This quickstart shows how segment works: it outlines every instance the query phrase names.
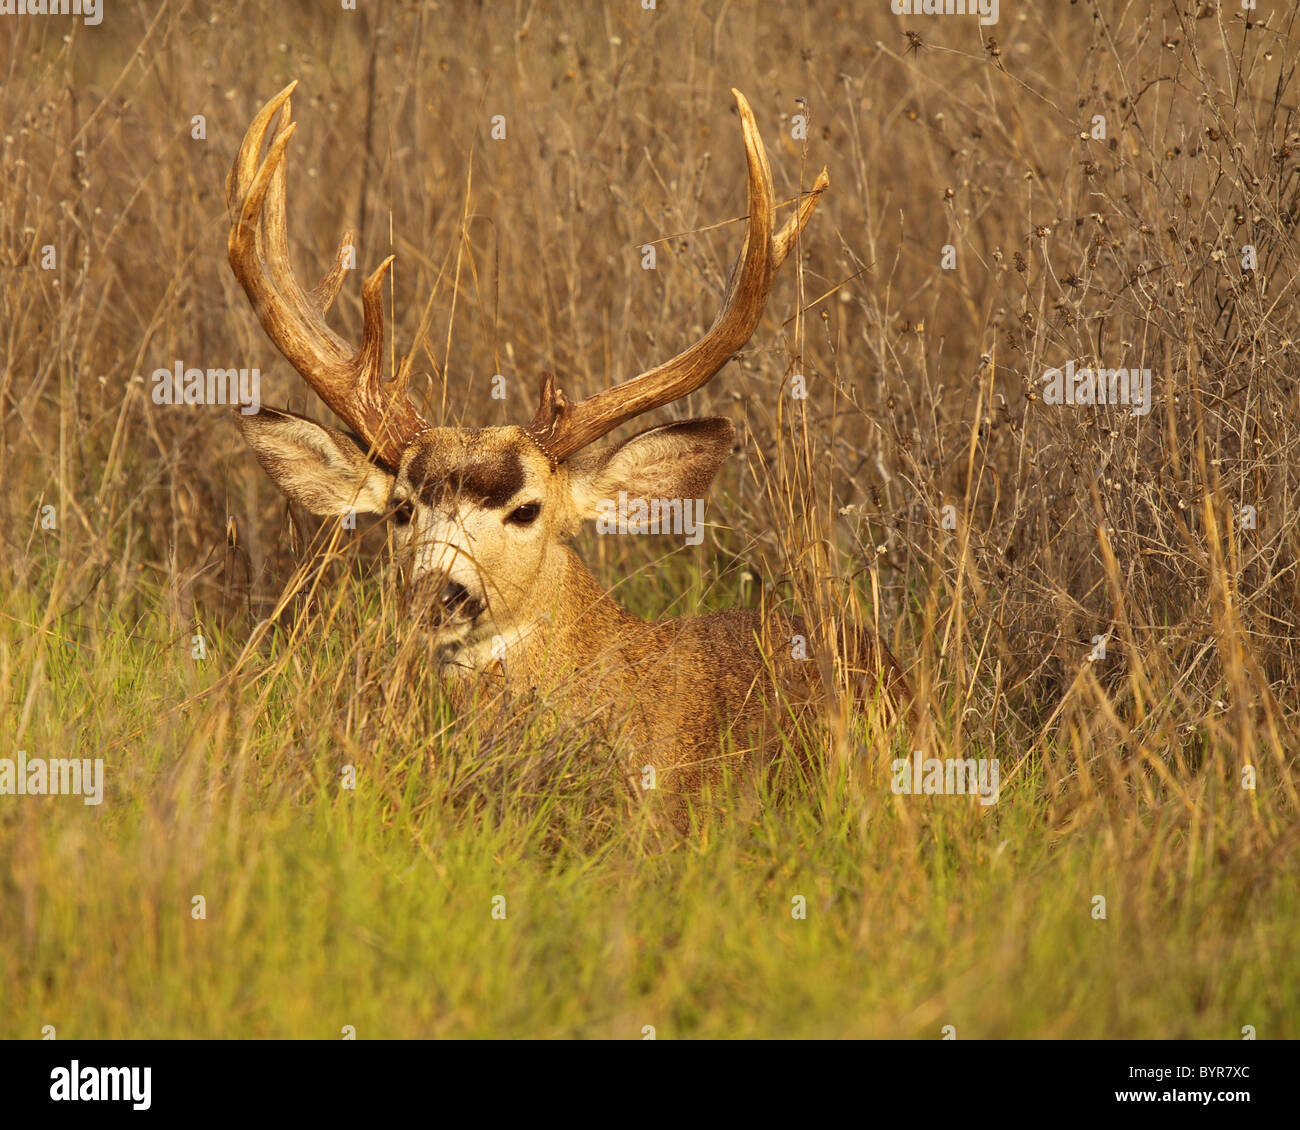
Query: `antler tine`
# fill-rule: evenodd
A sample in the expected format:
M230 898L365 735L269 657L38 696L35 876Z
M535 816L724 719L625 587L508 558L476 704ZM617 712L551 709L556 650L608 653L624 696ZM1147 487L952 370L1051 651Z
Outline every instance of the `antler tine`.
M296 126L291 120L290 96L297 85L295 81L264 105L249 126L227 178L227 199L234 216L228 244L229 260L267 334L323 402L366 442L379 460L395 469L409 440L428 426L402 390L382 380L383 326L382 283L395 257L389 255L362 285L363 327L361 343L355 350L326 324L324 317L342 285L354 236L348 232L339 246L333 265L310 294L304 291L293 273L289 254L285 192L286 151ZM262 150L273 121L275 126L264 158Z
M350 228L344 235L337 250L335 263L310 294L310 299L322 315L329 310L338 294L348 269L349 250L355 248L356 235Z
M707 383L750 338L760 319L776 275L830 183L824 168L789 220L775 235L773 190L767 157L751 108L742 93L732 89L740 116L748 173L748 214L744 246L731 272L721 309L705 336L666 363L571 405L548 374L542 380L538 410L526 430L555 465L633 417L681 398Z
M259 158L267 130L273 117L288 101L297 84L296 79L261 108L248 127L226 180L227 203L232 211L245 200L259 167Z
M795 212L787 221L774 239L772 270L777 270L783 263L809 221L820 200L822 194L829 186L828 171L824 167L817 176L811 189L802 195Z

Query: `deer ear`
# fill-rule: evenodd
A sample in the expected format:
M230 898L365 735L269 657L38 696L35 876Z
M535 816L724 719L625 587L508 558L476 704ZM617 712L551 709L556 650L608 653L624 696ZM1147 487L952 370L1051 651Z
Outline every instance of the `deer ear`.
M573 457L568 464L575 503L582 518L596 517L601 501L616 498L621 490L630 498L659 499L702 498L730 450L735 430L730 420L723 418L703 418L667 424L644 431L609 449Z
M360 513L381 513L386 511L395 476L384 468L368 460L356 441L349 434L281 410L265 408L255 415L236 414L242 435L269 476L291 500L299 503L316 516L338 516L350 510Z

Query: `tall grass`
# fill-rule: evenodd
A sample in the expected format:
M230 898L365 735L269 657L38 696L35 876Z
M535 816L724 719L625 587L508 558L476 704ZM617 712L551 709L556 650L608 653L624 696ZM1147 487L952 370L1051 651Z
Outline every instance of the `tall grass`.
M388 1036L898 1036L1186 1036L1297 1036L1297 685L1300 681L1299 483L1297 14L1285 4L1004 4L1001 22L891 17L887 3L761 8L684 2L581 6L226 4L110 8L102 26L15 16L0 29L0 388L3 756L104 758L105 803L0 795L0 1036L130 1036ZM711 498L712 537L696 551L649 539L586 538L583 554L627 606L648 617L779 602L810 618L822 640L842 618L876 625L908 667L923 715L916 729L879 729L844 702L814 749L817 773L737 782L681 837L628 798L593 728L528 701L490 725L446 698L384 581L383 529L323 530L285 508L221 409L152 404L155 368L260 366L263 400L328 418L265 339L225 262L224 172L256 106L297 77L289 225L300 276L322 272L344 227L356 228L361 268L397 252L389 343L435 420L476 425L527 421L540 369L577 396L657 363L700 334L713 313L740 236L744 178L729 86L753 102L785 201L828 165L832 183L746 352L706 388L662 415L728 414L743 435ZM915 747L930 756L999 758L999 803L893 795L890 762ZM1042 373L1065 364L1152 369L1152 412L1045 405ZM347 284L335 325L359 332L359 285Z

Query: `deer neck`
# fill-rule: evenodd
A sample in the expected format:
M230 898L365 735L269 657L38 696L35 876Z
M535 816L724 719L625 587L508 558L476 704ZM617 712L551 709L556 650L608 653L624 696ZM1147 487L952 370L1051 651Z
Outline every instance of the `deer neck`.
M644 623L626 611L601 585L572 547L556 545L537 575L523 615L455 655L454 666L462 672L505 673L532 687L570 678L575 672L620 667L619 642L629 628Z
M558 549L560 579L553 614L554 630L569 651L582 650L588 660L602 646L617 641L627 628L644 623L623 608L613 596L603 588L587 566L571 547L562 544Z

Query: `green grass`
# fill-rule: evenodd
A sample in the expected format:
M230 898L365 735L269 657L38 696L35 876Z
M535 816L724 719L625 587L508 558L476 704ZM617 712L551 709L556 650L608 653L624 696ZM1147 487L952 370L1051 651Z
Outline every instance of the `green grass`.
M1300 988L1292 938L1300 906L1292 832L1271 831L1281 802L1266 770L1253 796L1213 757L1174 794L1155 780L1063 784L1055 801L1040 759L1013 772L990 809L958 797L896 798L889 791L889 745L877 738L814 785L787 780L758 804L734 803L680 839L600 785L599 751L576 749L562 788L487 772L483 786L457 786L495 755L520 765L527 750L563 760L563 735L535 720L507 753L485 753L481 735L453 732L418 740L440 708L427 702L367 748L330 711L339 669L350 670L367 627L352 617L323 638L269 642L231 679L238 648L217 638L203 663L157 619L126 626L94 608L83 609L73 648L69 621L35 645L16 600L5 619L5 651L35 660L11 687L33 705L23 745L34 756L103 752L108 784L99 808L72 798L29 798L0 807L0 855L10 861L0 906L0 976L7 988L0 1037L34 1037L49 1023L61 1037L336 1037L350 1024L361 1038L510 1036L639 1038L647 1025L661 1037L939 1037L947 1024L961 1037L1237 1037L1248 1023L1263 1037L1297 1036ZM361 692L359 713L403 708ZM341 768L356 765L356 789L341 788ZM1092 917L1094 895L1106 897L1106 919ZM192 917L194 896L206 900L206 918ZM363 682L384 657L363 661Z

